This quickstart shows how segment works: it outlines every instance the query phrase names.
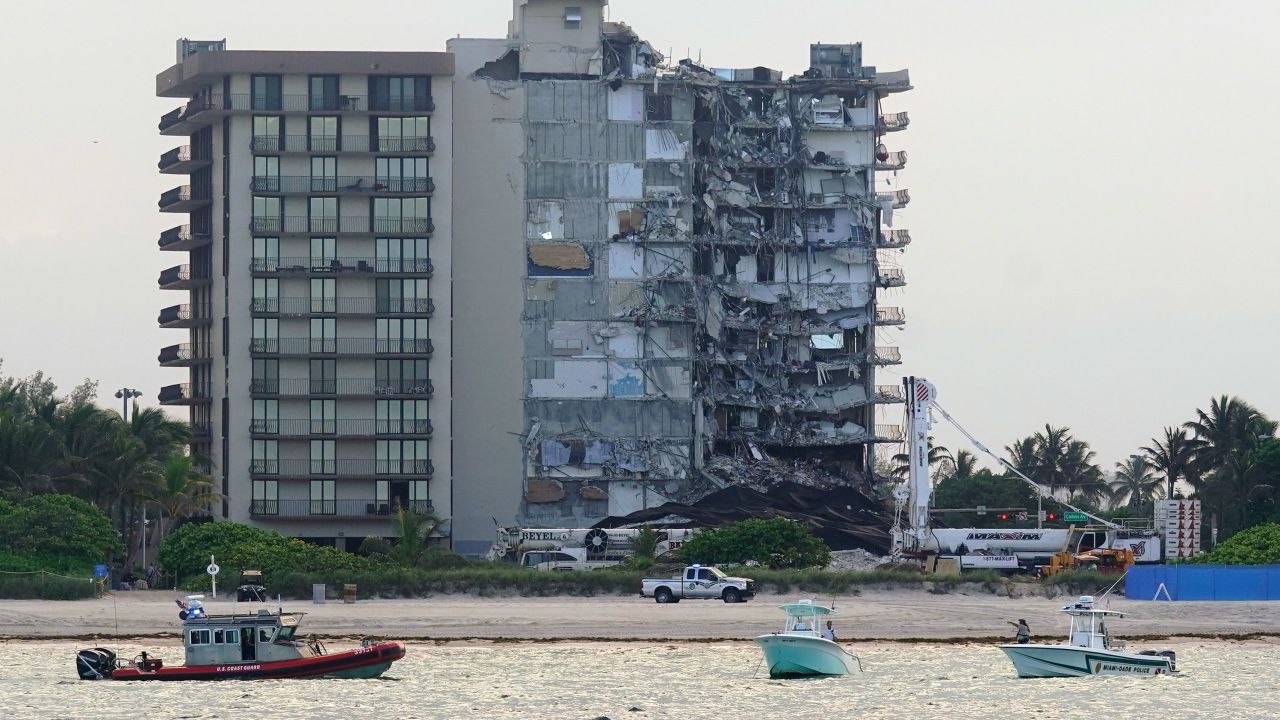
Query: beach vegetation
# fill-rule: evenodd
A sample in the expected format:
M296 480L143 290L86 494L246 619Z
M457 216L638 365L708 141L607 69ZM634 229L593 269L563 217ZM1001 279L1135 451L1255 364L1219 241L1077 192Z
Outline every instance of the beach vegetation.
M771 568L793 568L824 567L830 562L830 549L802 523L785 518L776 517L767 519L750 519L731 524L721 528L697 533L679 548L679 558L688 563L715 564L741 564L752 562Z

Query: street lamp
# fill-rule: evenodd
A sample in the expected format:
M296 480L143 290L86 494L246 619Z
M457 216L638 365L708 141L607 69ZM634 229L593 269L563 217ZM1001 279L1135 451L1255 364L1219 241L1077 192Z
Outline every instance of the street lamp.
M123 388L115 392L115 397L122 400L122 417L127 423L128 419L128 408L130 400L142 396L142 392L135 389Z

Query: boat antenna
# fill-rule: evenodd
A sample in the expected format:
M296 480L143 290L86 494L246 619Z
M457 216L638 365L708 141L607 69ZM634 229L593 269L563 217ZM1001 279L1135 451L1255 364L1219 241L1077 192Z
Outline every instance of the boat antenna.
M1106 597L1120 582L1124 580L1128 573L1129 569L1126 568L1125 572L1101 594L1098 598L1100 600Z

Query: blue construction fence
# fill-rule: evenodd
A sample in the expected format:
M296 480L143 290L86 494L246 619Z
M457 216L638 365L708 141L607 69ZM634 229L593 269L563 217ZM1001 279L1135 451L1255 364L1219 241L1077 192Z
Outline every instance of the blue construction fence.
M1138 565L1130 568L1125 581L1125 596L1132 600L1154 600L1159 592L1159 600L1166 600L1165 592L1160 589L1162 583L1170 600L1197 601L1225 601L1280 600L1280 565L1265 565L1243 566L1173 564L1169 565Z

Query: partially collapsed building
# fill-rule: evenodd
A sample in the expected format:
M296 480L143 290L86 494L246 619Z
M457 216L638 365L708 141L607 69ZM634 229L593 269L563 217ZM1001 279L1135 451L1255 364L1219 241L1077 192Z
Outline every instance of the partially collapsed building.
M819 485L855 484L870 479L876 443L901 441L900 427L876 424L877 405L903 401L900 385L876 385L876 368L901 362L898 348L877 343L877 329L905 322L901 309L881 303L882 291L906 283L895 257L912 239L894 216L911 198L894 180L907 161L891 134L908 126L907 115L881 109L886 96L911 89L906 71L883 72L863 63L860 44L810 45L807 71L791 78L766 67L727 69L665 58L624 23L604 21L603 0L516 0L507 38L450 40L457 64L454 88L453 385L454 548L463 553L481 552L492 539L492 521L551 527L579 526L673 500L686 502L734 483L791 479Z

